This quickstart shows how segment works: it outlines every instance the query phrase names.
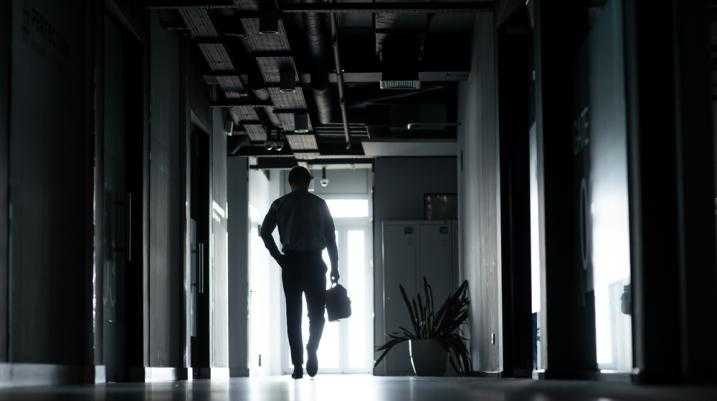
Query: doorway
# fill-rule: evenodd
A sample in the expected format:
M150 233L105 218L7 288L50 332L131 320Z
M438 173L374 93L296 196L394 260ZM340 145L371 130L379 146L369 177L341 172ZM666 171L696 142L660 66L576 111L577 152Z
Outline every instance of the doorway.
M135 100L143 98L142 60L143 56L140 44L125 28L107 15L104 20L104 63L102 160L103 182L103 207L104 213L102 221L104 264L102 271L102 353L108 382L130 381L130 368L142 366L142 299L135 294L141 294L142 272L141 256L142 234L141 196L142 192L143 167L143 114L142 103Z
M370 203L368 198L344 197L337 195L323 195L326 201L335 223L337 245L339 253L339 271L341 275L339 283L346 288L351 299L352 313L351 318L336 322L326 322L318 353L320 373L368 373L372 372L373 352L373 273L371 260L372 250L372 232L370 222ZM289 374L293 368L288 348L283 347L283 372ZM309 338L309 320L304 316L302 320L302 335L305 342ZM329 253L324 249L323 258L328 268L326 276L327 286L331 286ZM284 331L283 344L289 344ZM304 299L303 311L308 310Z
M210 141L209 134L197 127L193 127L190 137L190 168L191 172L190 195L190 223L189 227L190 235L191 263L191 286L189 320L191 365L194 369L195 376L202 376L202 368L210 368L209 317L210 306L208 289L209 267L209 249L210 227L209 215L210 207L210 167L209 163L210 151Z

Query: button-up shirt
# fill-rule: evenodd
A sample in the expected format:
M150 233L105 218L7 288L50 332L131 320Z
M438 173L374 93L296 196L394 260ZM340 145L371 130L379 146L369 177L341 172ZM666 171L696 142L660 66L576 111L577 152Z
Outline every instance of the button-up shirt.
M278 226L283 252L290 251L320 251L335 241L335 227L326 202L321 198L303 189L297 189L273 202L261 226L261 237L271 236L274 229Z

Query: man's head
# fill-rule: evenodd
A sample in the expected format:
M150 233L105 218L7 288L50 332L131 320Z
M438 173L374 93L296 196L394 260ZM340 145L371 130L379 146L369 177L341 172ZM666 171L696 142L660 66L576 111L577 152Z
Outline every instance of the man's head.
M307 168L299 166L290 169L288 180L292 190L297 189L307 189L313 177Z

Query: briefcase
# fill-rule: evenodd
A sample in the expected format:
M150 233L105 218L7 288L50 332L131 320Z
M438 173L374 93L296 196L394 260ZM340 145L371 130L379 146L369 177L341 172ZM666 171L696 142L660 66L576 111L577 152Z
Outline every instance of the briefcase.
M340 284L336 284L326 291L326 305L329 321L335 321L347 318L351 316L351 301L347 294L347 290Z

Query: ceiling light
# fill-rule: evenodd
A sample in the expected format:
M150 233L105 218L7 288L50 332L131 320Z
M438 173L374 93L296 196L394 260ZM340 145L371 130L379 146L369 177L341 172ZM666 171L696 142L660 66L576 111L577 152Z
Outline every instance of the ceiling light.
M312 160L316 159L320 157L320 154L317 152L296 152L295 151L294 156L297 160Z
M315 135L307 134L289 134L291 135L286 135L287 141L292 150L311 150L315 151L318 150L318 146L317 141Z
M320 181L321 186L324 188L328 187L329 183L329 180L326 175L326 167L323 167L322 170L322 177Z
M386 80L382 79L380 82L380 90L419 90L421 87L421 82L418 80Z

